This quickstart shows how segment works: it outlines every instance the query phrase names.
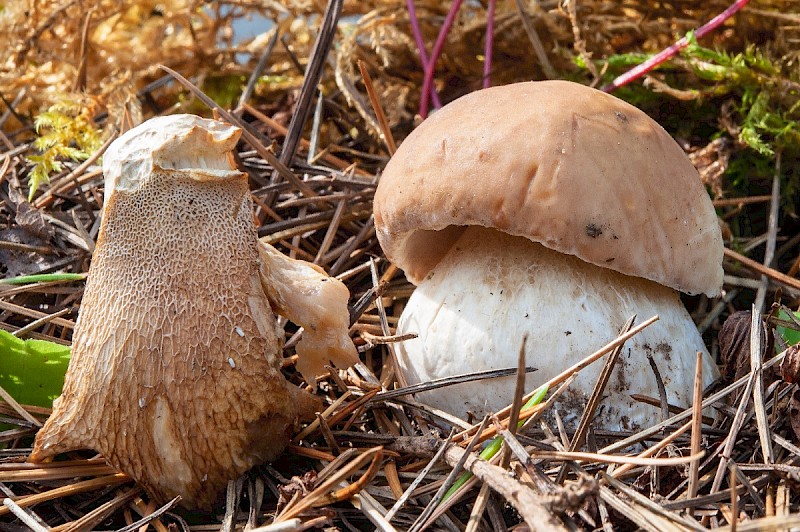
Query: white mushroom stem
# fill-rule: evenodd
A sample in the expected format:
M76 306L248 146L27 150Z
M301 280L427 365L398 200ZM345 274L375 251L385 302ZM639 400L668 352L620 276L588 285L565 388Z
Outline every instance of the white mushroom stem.
M659 398L657 382L647 359L648 352L654 357L671 404L686 406L691 402L695 352L704 353L704 383L711 383L719 374L694 324L674 290L651 281L627 276L551 250L524 238L511 236L491 229L470 226L415 291L399 321L398 334L417 332L419 337L397 345L399 364L411 384L464 373L516 366L522 339L527 333L526 364L538 369L526 379L527 392L613 339L629 317L635 313L642 319L658 314L659 321L626 343L597 413L597 426L612 430L634 430L657 421L659 413L657 408L634 401L630 394L643 394ZM464 418L470 412L478 416L501 409L513 400L514 378L509 377L452 386L420 394L419 400ZM569 424L576 422L596 382L602 363L583 369L560 404L559 411Z

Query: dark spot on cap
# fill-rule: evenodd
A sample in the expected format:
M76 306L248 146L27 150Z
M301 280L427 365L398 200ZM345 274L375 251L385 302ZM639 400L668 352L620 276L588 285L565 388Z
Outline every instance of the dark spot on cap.
M619 111L615 111L614 113L617 120L625 124L628 120L627 116L623 113Z
M603 234L602 228L600 226L593 223L588 223L585 228L587 236L591 238L595 238Z
M572 334L572 331L565 331L565 335L568 336Z

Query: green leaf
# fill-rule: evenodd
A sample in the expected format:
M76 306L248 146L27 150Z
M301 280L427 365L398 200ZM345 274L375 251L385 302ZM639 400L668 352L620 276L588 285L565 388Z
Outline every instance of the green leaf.
M61 394L65 375L70 359L70 347L47 341L31 339L27 340L19 339L8 332L0 329L0 385L15 399L22 404L52 408L52 401Z
M800 343L800 331L787 327L781 326L777 326L776 331L789 346ZM778 315L778 318L785 321L791 321L788 315L785 311L781 310ZM796 319L800 320L800 312L793 312Z

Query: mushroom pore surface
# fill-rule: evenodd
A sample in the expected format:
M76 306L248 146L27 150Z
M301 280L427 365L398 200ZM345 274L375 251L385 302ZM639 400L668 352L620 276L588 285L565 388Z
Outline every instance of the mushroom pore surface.
M691 403L696 351L703 352L704 385L714 380L719 374L676 291L656 283L589 264L573 256L559 253L529 240L482 227L469 227L413 293L398 323L398 334L417 333L419 337L396 345L399 365L409 384L476 371L515 367L523 337L527 334L526 365L538 368L526 380L526 393L614 339L625 322L636 313L638 323L657 314L661 319L626 342L597 413L595 426L613 430L629 430L650 425L659 415L658 408L634 401L629 394L644 394L658 399L659 391L646 355L651 353L662 377L669 403L684 407ZM469 411L477 416L503 408L512 402L516 378L507 377L456 385L418 394L417 399L465 419ZM568 424L575 425L602 369L602 360L582 370L559 403L559 412Z

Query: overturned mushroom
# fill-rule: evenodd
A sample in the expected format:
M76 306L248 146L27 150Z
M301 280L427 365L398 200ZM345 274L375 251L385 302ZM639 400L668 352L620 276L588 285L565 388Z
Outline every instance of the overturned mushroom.
M246 175L236 170L231 156L241 131L224 123L188 115L157 117L122 135L108 149L103 163L106 182L104 216L73 340L73 355L62 396L54 402L54 412L37 435L31 461L41 461L71 449L88 448L101 452L110 463L138 481L160 502L180 494L186 507L209 507L225 484L255 464L274 458L283 450L295 422L318 409L317 399L287 382L279 371L283 332L277 329L273 309L305 328L300 368L309 383L331 361L342 368L359 360L348 335L347 288L305 262L291 260L257 242Z
M528 389L554 376L615 337L619 328L635 313L641 321L658 313L660 320L627 343L599 410L598 427L627 430L652 423L658 410L632 400L631 392L659 398L658 384L645 355L653 354L670 402L684 407L691 401L696 351L704 352L704 383L709 383L719 374L676 290L714 295L721 290L723 245L714 209L694 167L674 140L645 113L607 94L571 82L551 81L518 84L478 91L449 104L425 121L403 143L385 169L375 196L376 233L386 254L417 287L399 320L398 333L416 332L420 336L397 346L400 369L411 384L462 373L515 366L522 339L527 334L526 363L540 370L528 377ZM511 402L514 386L513 377L454 386L420 394L421 400L460 416L495 411ZM560 409L568 420L577 418L599 375L599 364L582 371Z

